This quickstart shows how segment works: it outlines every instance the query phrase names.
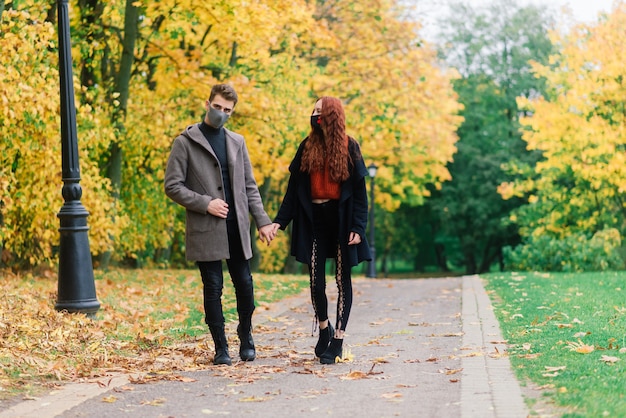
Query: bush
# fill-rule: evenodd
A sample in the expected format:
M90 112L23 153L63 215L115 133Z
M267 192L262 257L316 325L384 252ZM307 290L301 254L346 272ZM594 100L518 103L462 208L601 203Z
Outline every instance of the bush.
M570 272L620 270L624 268L624 261L620 255L621 245L621 235L616 229L606 229L596 233L590 238L585 234L581 233L568 236L564 238L559 238L548 236L531 237L527 242L514 248L508 247L504 249L505 264L507 270L516 271L537 271Z

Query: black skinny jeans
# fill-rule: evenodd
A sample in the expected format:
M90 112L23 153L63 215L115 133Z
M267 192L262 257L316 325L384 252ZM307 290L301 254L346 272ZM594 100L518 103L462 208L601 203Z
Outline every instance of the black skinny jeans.
M238 227L236 220L228 220L227 224L230 259L225 260L235 289L237 307L240 323L243 317L249 320L255 308L253 282L249 262L244 256ZM205 316L205 322L210 326L221 326L225 323L221 300L224 281L223 277L222 260L205 262L197 262L203 282L203 289Z
M328 320L328 300L326 294L326 288L325 265L328 258L336 258L336 267L335 276L338 292L336 327L337 330L345 331L351 310L353 295L351 277L351 269L348 263L345 263L339 242L338 231L338 201L333 200L320 204L313 204L313 247L310 266L309 266L312 303L316 316L320 322Z

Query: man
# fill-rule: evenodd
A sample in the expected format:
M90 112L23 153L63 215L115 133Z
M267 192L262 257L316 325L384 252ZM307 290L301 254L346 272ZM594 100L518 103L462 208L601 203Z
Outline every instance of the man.
M254 218L261 240L269 245L275 234L271 225L271 221L264 209L261 197L253 174L248 152L243 136L222 127L231 114L238 100L235 90L230 85L220 84L213 87L209 99L205 102L206 113L203 121L190 126L174 140L167 165L164 182L165 192L171 199L186 208L186 259L197 262L203 283L205 321L209 327L215 346L214 364L232 364L228 350L221 299L223 287L222 259L226 261L235 290L239 320L237 331L240 341L240 356L243 361L254 361L256 354L252 334L251 318L255 308L252 277L249 264L252 253L250 237L250 215Z

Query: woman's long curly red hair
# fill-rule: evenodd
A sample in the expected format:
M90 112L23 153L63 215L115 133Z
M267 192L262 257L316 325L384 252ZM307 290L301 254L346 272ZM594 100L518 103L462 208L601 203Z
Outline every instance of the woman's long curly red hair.
M310 173L313 171L323 170L327 162L330 176L333 181L340 183L346 180L350 177L349 166L351 162L348 150L348 143L349 139L346 133L345 122L345 115L342 103L339 99L333 97L325 96L315 101L322 100L321 121L322 132L312 129L309 135L303 152L301 170Z

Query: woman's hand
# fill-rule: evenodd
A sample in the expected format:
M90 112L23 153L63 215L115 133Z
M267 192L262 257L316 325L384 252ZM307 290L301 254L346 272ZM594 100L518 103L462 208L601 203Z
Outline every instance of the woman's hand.
M358 233L354 232L350 232L349 237L348 245L355 245L361 243L361 237Z

